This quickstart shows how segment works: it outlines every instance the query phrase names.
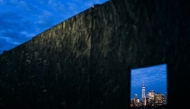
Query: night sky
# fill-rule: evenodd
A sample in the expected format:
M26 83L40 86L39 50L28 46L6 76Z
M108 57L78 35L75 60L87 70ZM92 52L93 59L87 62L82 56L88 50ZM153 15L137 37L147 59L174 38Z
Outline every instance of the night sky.
M95 4L101 4L109 0L0 0L0 53L1 55L4 50L9 50L23 43L28 41L38 34L50 28L55 25L60 23L91 7Z
M152 66L143 68L133 69L131 71L131 99L134 98L135 94L138 94L138 96L141 100L142 96L142 82L144 81L145 88L145 92L147 93L151 91L152 90L156 91L154 92L156 93L160 93L164 95L164 97L167 91L167 66L166 64L162 64L160 65Z

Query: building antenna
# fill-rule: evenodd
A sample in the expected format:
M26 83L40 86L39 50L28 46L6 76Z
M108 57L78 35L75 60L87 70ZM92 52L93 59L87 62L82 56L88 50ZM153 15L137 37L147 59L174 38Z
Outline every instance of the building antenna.
M144 88L144 81L143 79L142 85Z

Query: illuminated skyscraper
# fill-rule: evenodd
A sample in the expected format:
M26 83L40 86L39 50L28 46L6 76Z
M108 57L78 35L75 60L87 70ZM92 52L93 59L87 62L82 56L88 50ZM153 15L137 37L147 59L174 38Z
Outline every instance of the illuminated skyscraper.
M164 101L164 95L162 94L157 93L156 95L155 93L155 102L157 106L159 106L163 105Z
M135 98L138 98L138 96L139 95L135 94Z
M151 100L152 106L155 106L155 91L153 90L151 90L151 97L152 95Z
M147 98L151 99L152 97L151 93L150 91L147 95Z
M142 101L144 106L146 106L146 100L145 89L144 82L143 80L142 87Z
M152 100L154 100L155 91L153 90L151 90L151 94L152 98L151 96Z

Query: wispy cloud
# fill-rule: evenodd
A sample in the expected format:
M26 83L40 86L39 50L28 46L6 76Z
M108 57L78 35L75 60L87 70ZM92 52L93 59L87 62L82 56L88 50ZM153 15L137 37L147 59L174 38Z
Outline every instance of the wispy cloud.
M5 37L0 37L0 43L1 41L0 46L0 54L7 49L11 49L13 47L19 45L17 43L11 42L13 41L9 38Z
M4 4L4 1L2 0L0 0L0 5Z

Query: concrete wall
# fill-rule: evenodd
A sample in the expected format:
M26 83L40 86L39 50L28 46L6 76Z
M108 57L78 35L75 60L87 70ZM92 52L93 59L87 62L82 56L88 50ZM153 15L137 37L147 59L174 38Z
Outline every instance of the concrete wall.
M167 64L168 88L169 97L168 98L169 108L174 108L177 106L182 106L180 107L187 106L183 104L188 104L188 101L183 101L187 96L182 94L188 94L190 90L186 84L190 82L189 74L190 68L190 48L189 50L190 42L189 44L190 38L190 2L187 0L182 1L178 0L173 0L172 2L168 0L111 0L112 3L117 11L119 15L120 23L131 28L128 29L124 27L124 29L119 33L123 34L122 36L126 38L126 40L123 40L123 43L133 43L125 45L123 50L126 51L124 54L126 58L125 59L130 68L134 68L165 63ZM132 51L128 52L128 47L132 47ZM126 30L130 30L128 35L124 32L128 31ZM127 37L129 39L127 42Z
M175 96L182 94L188 94L189 90L186 85L189 81L188 74L190 70L190 51L189 47L190 35L190 23L189 2L175 0L171 2L164 0L137 0L126 0L125 2L121 0L112 0L104 4L91 8L80 14L38 35L33 39L5 53L0 56L0 92L1 104L8 108L17 107L36 109L45 108L86 109L125 109L129 108L130 92L130 69L160 64L166 63L168 76L168 90L169 96L168 101L170 108L175 107L184 103L185 96Z
M88 10L65 21L38 35L34 37L31 41L25 43L5 53L0 56L0 92L1 104L5 107L12 109L15 107L19 107L21 109L29 108L32 109L51 109L66 108L71 109L82 108L84 109L88 107L89 97L89 71L90 65L89 61L91 52L91 35L89 35L91 28L91 14L92 9L88 9Z

